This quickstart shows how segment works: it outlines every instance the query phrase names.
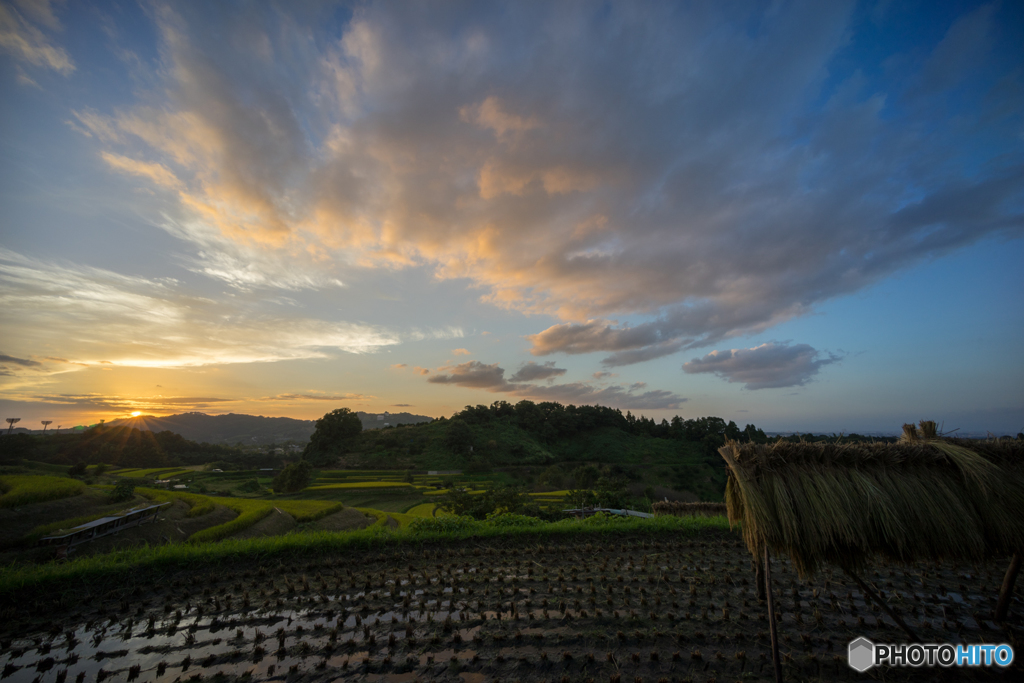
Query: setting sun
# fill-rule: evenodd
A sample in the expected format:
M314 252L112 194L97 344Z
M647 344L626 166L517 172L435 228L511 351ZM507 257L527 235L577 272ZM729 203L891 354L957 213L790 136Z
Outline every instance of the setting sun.
M141 415L141 411L134 411L130 413L132 417L137 417Z

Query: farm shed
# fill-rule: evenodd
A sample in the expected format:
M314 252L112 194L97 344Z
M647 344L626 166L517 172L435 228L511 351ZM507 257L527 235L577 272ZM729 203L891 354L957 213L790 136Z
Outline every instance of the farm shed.
M599 513L604 513L611 515L625 517L654 518L653 514L626 509L594 508L581 508L577 509L571 509L563 510L564 513L581 517L589 517Z
M972 441L939 437L933 422L921 422L921 429L905 424L903 438L896 444L777 443L764 445L730 443L719 450L729 469L725 495L729 521L741 523L746 545L759 563L763 557L766 574L770 553L789 555L800 575L811 575L825 562L840 567L887 612L888 608L855 573L876 558L898 563L944 560L970 562L1013 556L996 609L996 619L1005 618L1024 543L1024 442L1009 440ZM894 613L889 614L902 628L910 631ZM770 573L768 598L771 611Z
M40 540L40 545L51 545L60 546L68 550L80 544L105 536L117 533L127 528L137 526L147 521L153 521L158 513L160 507L170 504L165 502L131 510L121 515L103 517L73 528L61 534L45 537Z
M703 502L694 502L690 503L678 501L671 501L665 500L653 504L652 509L655 516L678 516L682 517L697 516L706 517L723 516L727 514L725 503Z

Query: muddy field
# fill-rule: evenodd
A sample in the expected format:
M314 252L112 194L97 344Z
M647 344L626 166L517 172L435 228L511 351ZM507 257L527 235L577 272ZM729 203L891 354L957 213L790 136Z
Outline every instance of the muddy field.
M740 681L773 679L766 607L757 600L749 554L735 536L709 533L696 538L635 541L620 539L550 545L475 543L352 554L331 559L241 566L234 570L172 575L151 583L69 599L70 607L48 610L5 606L0 634L2 678L12 682L99 683L106 680L151 682L244 680L487 681ZM906 636L865 599L840 571L822 573L812 582L800 582L785 560L774 560L773 581L786 680L963 680L965 671L887 670L856 674L846 663L846 644L860 635L879 642L906 642ZM1021 625L1020 589L1006 631L989 620L1006 562L979 567L926 566L877 569L865 575L926 642L1015 643L1012 629ZM972 675L1000 680L1022 680L1019 661L1012 671Z

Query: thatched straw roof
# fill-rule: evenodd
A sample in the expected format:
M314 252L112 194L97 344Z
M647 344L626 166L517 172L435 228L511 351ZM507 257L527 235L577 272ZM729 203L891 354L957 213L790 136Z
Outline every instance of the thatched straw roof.
M653 503L652 510L655 516L702 516L709 517L727 515L725 503L701 502L695 502L689 503L678 501L662 501Z
M725 496L730 522L741 522L746 543L756 557L762 556L765 546L773 553L789 554L801 575L812 574L823 561L856 570L876 556L892 561L943 560L977 561L996 556L1007 556L1024 547L1024 441L971 441L936 437L933 423L922 423L922 431L906 425L904 438L897 444L839 444L778 442L767 445L729 443L719 451L730 467Z

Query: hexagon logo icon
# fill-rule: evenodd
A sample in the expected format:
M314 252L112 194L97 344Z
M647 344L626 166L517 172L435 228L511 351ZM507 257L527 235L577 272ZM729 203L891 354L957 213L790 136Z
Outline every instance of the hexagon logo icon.
M861 673L873 666L874 662L874 644L864 637L860 637L849 643L848 650L848 662L850 667Z

